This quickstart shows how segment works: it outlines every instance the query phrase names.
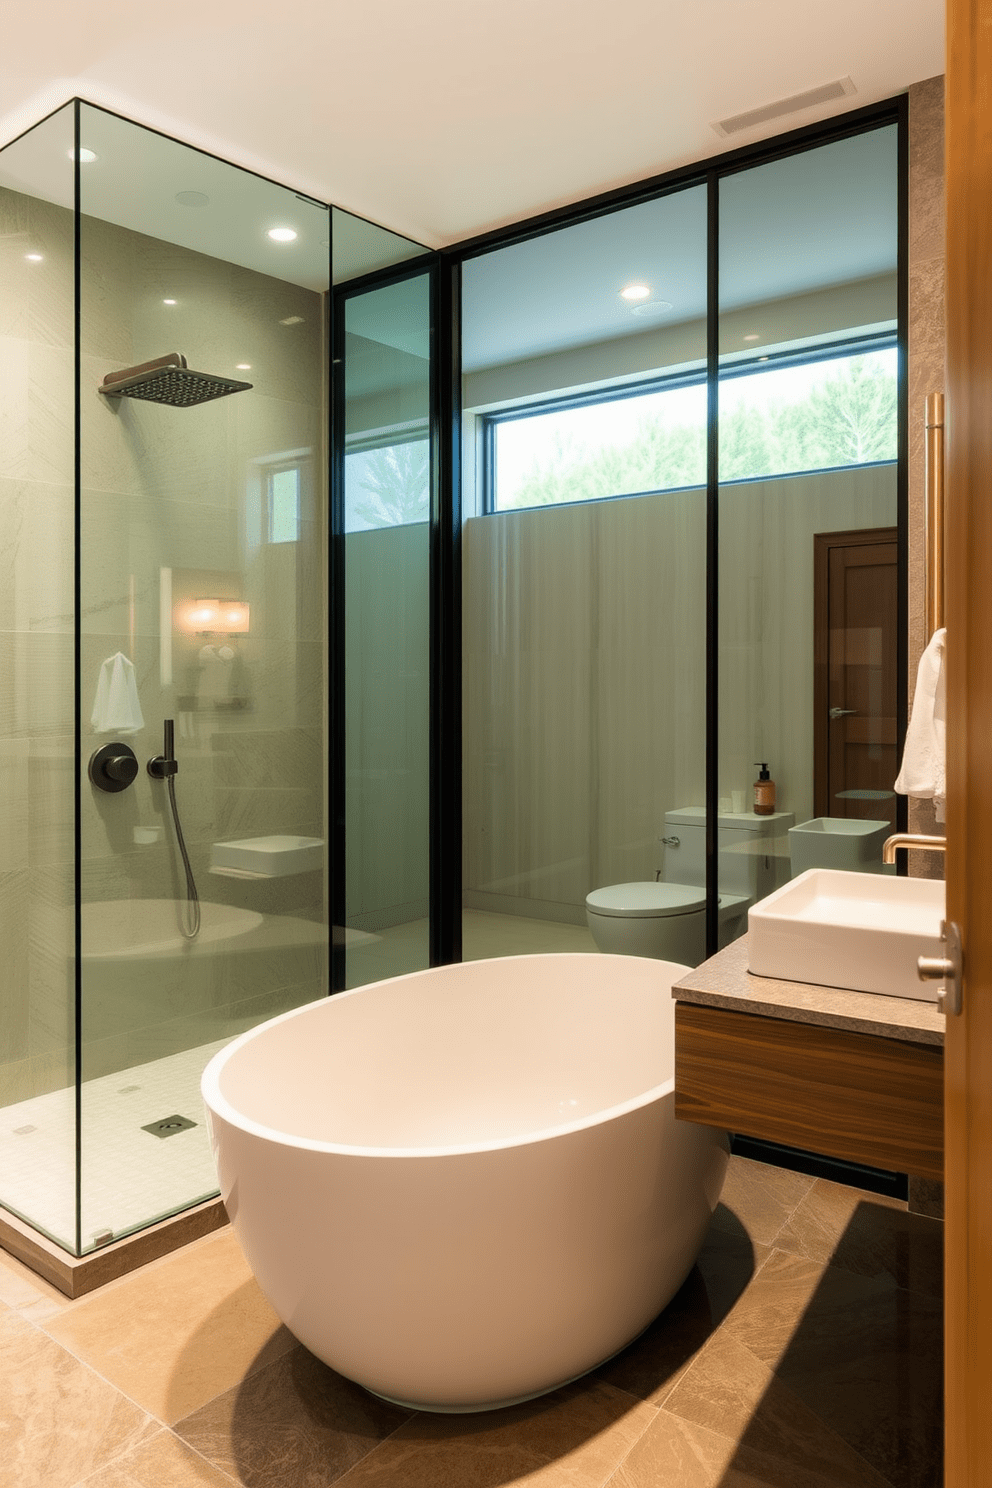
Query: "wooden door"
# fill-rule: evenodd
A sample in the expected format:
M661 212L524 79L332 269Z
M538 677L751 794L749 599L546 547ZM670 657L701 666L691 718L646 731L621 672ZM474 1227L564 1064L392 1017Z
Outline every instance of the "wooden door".
M964 956L963 1011L947 1018L945 1054L946 1219L945 1224L945 1483L948 1488L975 1488L992 1483L992 971L992 603L992 161L992 5L989 0L948 0L948 53L946 86L947 310L946 438L948 694L947 912L962 930Z
M887 821L895 828L896 797L892 786L898 772L896 722L897 642L897 536L895 527L826 533L814 535L814 809L816 815Z

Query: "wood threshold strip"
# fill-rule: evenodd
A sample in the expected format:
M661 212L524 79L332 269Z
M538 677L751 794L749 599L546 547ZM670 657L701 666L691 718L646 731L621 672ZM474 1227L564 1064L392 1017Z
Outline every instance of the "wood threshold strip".
M222 1201L219 1197L203 1203L81 1257L74 1256L9 1212L0 1208L0 1248L12 1255L68 1297L74 1299L91 1291L222 1227L229 1221Z

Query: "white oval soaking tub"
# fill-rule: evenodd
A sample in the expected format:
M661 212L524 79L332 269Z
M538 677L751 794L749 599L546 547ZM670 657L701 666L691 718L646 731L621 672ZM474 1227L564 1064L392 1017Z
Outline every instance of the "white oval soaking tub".
M275 1311L300 1341L331 1367L387 1399L429 1410L476 1411L536 1396L580 1375L621 1349L664 1308L691 1269L722 1187L729 1151L725 1134L674 1119L674 1007L669 988L688 969L662 961L611 955L563 954L506 958L431 969L342 993L275 1018L235 1040L206 1066L202 1086L222 1196L248 1262Z

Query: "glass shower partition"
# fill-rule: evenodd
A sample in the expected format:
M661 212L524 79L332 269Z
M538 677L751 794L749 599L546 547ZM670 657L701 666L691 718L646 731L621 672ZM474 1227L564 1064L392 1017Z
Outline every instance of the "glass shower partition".
M69 104L0 152L0 727L0 957L4 969L0 1029L0 1205L67 1249L74 1250L76 1226L75 945L75 815L74 598L75 436L73 409L75 335L74 109Z
M330 211L319 203L79 101L0 152L0 419L0 518L7 534L2 606L2 879L6 977L0 1053L0 1205L80 1256L217 1193L198 1086L205 1060L227 1039L267 1017L328 991L326 594L327 394L325 315L330 278Z
M337 744L345 765L339 780L339 892L332 913L339 952L336 986L353 986L429 966L430 773L430 604L432 272L412 268L365 287L344 285L335 298L335 358L338 368L338 415L343 434L338 475L340 498L336 512L339 609L335 640L343 665ZM370 270L425 251L371 226L359 254L354 235L344 226L339 256L335 213L335 267L345 279L359 264Z
M895 823L899 676L898 433L899 426L897 125L890 124L725 175L719 181L719 868L721 945L747 929L746 907L807 867L833 867L882 872L881 843ZM754 785L764 761L777 788L773 811L756 815Z
M80 156L80 706L83 756L105 744L132 746L139 766L133 786L114 792L83 783L80 820L82 965L80 1242L83 1250L208 1197L216 1186L199 1096L199 1076L209 1056L236 1033L327 991L325 618L326 576L325 296L329 286L329 211L318 203L88 105L81 107ZM149 773L148 760L161 756L168 719L179 773ZM176 353L187 365L123 374Z
M705 949L706 491L707 210L705 185L694 185L470 258L463 266L463 783L464 837L463 940L465 959L535 952L597 950L585 917L588 894L606 892L615 948L636 949L645 918L668 932L669 959L701 961Z

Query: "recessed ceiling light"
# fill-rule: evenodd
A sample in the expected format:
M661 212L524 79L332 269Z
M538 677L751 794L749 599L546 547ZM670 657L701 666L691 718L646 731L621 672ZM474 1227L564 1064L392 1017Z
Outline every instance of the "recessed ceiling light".
M291 326L301 324L303 323L303 317L296 315L292 315L280 320L279 324L286 326Z
M169 306L173 306L177 304L177 300L170 298L166 298L161 302L165 305Z
M631 314L646 318L653 316L659 316L670 311L673 307L671 302L660 300L651 300L631 306Z
M766 355L759 357L758 361L766 361L770 358Z
M82 146L79 151L79 159L80 163L91 163L97 160L98 156L95 152ZM68 157L75 162L76 157L76 153L74 149L68 150Z
M286 243L294 241L298 235L295 229L287 227L276 227L268 230L267 235L271 240L281 243Z
M744 334L743 340L746 342L754 342L760 339L759 333Z
M175 194L175 201L179 204L191 208L201 208L209 204L211 198L204 192L193 190L184 190Z
M43 261L43 255L39 253L33 252L25 254L25 259L30 262L39 262Z
M651 293L649 286L641 284L632 284L624 288L620 291L621 297L628 301L634 301L646 299Z
M236 370L251 370L251 364L242 363L240 364L236 364Z

